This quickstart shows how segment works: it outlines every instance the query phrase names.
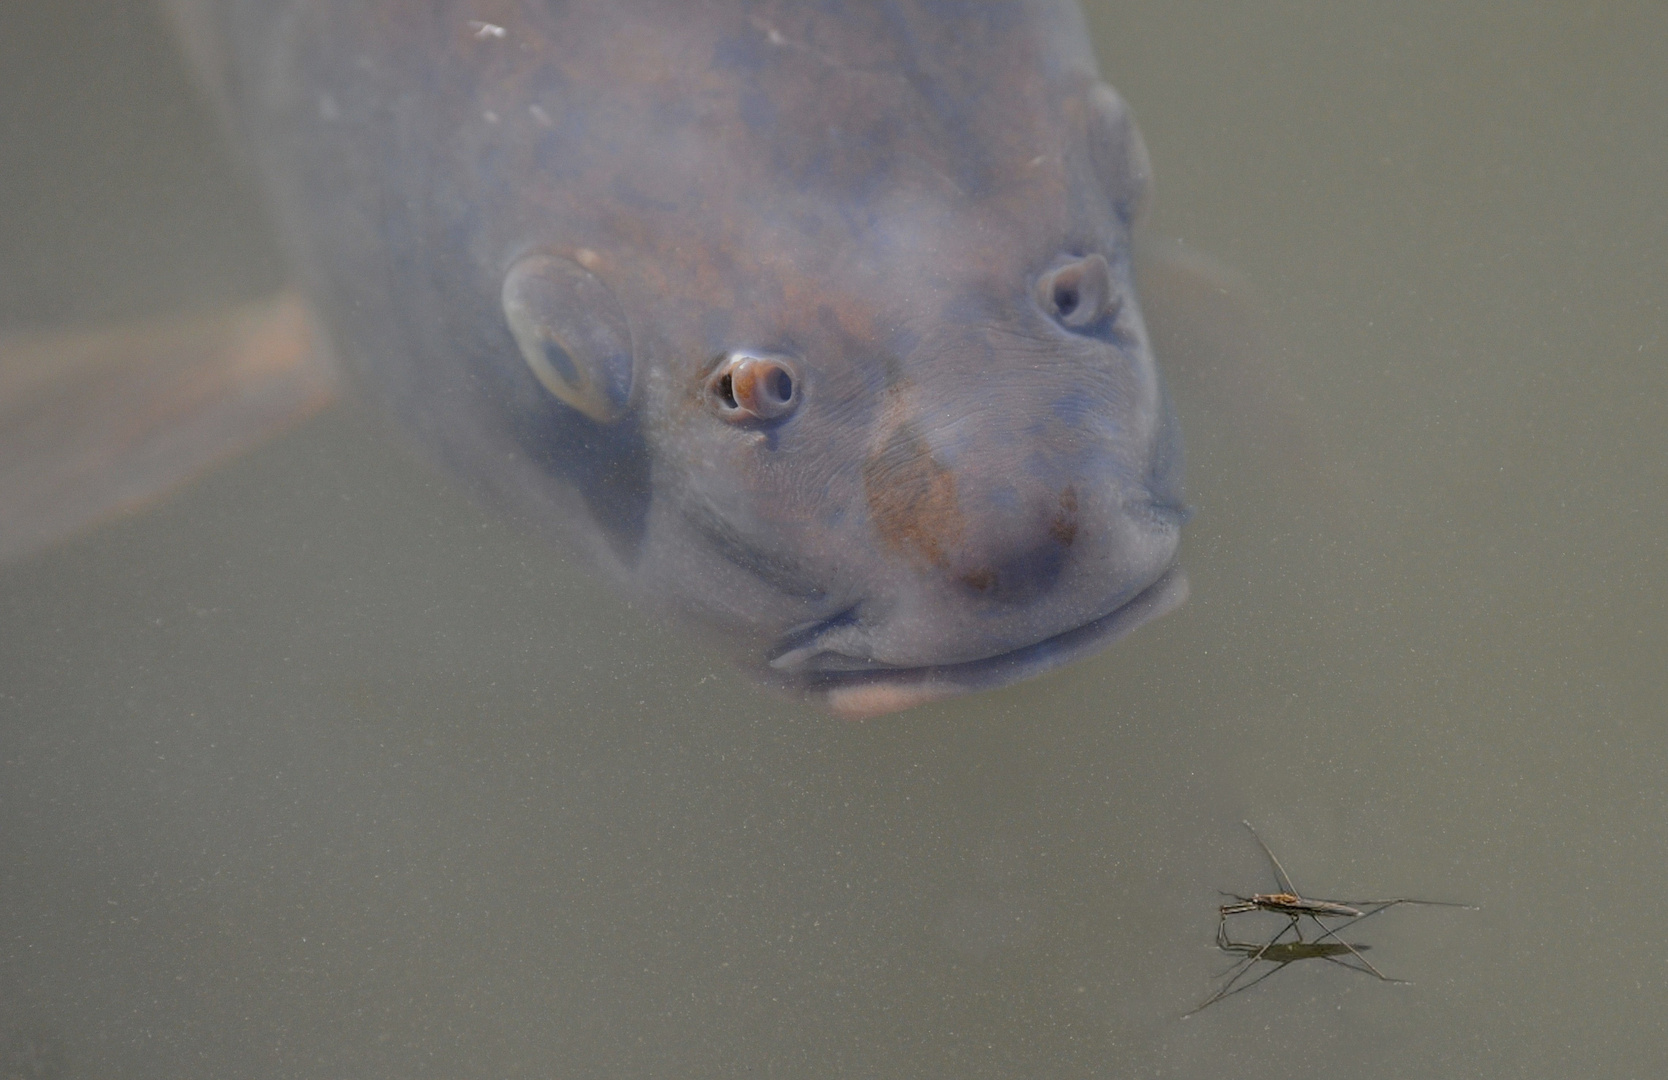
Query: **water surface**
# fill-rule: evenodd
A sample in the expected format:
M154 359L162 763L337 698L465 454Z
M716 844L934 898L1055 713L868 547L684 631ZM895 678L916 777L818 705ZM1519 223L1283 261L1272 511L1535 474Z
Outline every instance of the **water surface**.
M484 516L352 409L335 410L154 509L0 572L0 1059L6 1076L1220 1076L1644 1076L1668 1072L1668 726L1664 720L1668 233L1668 11L1659 4L1153 3L1092 5L1102 67L1138 111L1158 177L1149 230L1216 254L1243 275L1266 329L1266 359L1301 430L1244 428L1204 396L1181 394L1197 514L1184 544L1193 600L1103 655L1040 681L879 721L845 724L761 694L684 636L630 609L579 565ZM261 217L146 9L85 0L0 16L1 326L113 320L260 293L281 277ZM1322 897L1409 895L1474 901L1480 912L1398 908L1358 931L1396 986L1309 962L1184 1022L1230 960L1212 947L1218 893L1272 887L1240 819L1253 819L1304 890Z

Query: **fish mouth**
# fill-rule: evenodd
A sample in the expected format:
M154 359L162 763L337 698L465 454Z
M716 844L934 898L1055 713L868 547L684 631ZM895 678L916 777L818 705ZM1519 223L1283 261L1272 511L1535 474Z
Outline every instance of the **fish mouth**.
M786 680L790 688L819 700L838 715L850 719L864 719L971 692L998 687L1031 678L1099 650L1143 624L1176 609L1188 596L1187 574L1178 566L1172 566L1143 590L1106 613L1059 634L994 656L951 664L897 667L850 657L850 668L802 671ZM770 662L777 681L810 650L790 647ZM850 619L851 611L834 616L833 620ZM816 629L827 629L828 620Z

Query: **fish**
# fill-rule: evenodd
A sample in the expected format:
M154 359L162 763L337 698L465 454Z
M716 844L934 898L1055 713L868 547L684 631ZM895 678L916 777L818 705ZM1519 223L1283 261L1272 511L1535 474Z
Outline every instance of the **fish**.
M1128 105L1100 76L1076 0L566 0L166 0L189 56L264 188L308 315L301 320L367 398L486 507L585 555L630 594L684 619L763 684L859 719L1033 677L1089 653L1184 602L1188 581L1177 557L1187 511L1180 432L1137 298L1132 251L1152 168Z

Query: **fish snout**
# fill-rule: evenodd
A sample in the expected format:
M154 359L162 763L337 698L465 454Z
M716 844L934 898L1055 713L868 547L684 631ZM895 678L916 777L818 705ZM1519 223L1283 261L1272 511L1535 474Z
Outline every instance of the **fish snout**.
M765 662L777 676L829 694L840 710L863 716L942 695L1027 677L1086 653L1182 602L1186 578L1174 566L1185 510L1180 501L1180 456L1171 428L1158 417L1144 432L1122 443L1087 424L1050 438L1034 437L999 413L895 408L872 433L861 469L863 535L847 534L848 587L829 590L827 610L779 637Z
M852 705L854 715L907 707L915 692L973 689L1035 674L1098 647L1179 603L1186 592L1185 578L1173 567L1185 511L1140 491L1084 490L1085 476L1063 482L1057 476L971 474L935 465L869 484L870 515L877 542L867 576L874 588L843 599L832 615L798 627L779 641L768 661L772 670L830 688L849 684L877 694L882 685L919 686L882 708Z
M936 695L1025 678L1094 649L1178 604L1186 594L1186 578L1175 565L1183 521L1181 446L1171 409L1136 323L1129 343L1047 341L1045 349L1004 330L956 331L916 344L887 385L861 435L846 512L827 518L829 533L810 548L828 554L828 584L806 614L776 637L764 661L778 678L828 694L842 711L867 715ZM1073 279L1077 303L1100 286ZM1120 309L1137 319L1132 302Z
M1081 529L1079 496L1075 484L1012 476L964 478L957 485L964 492L954 536L942 536L942 573L972 600L1005 605L1024 605L1043 597L1056 586L1070 559Z
M1184 511L1172 501L1171 483L1150 469L1116 467L1108 456L1075 444L1056 454L1033 446L1015 452L1007 438L963 446L943 439L936 448L912 420L895 424L875 446L862 470L869 522L877 549L893 563L894 595L877 606L893 610L899 634L880 634L894 645L903 645L902 623L913 623L913 643L940 651L940 659L961 658L1024 644L1102 616L1159 578L1173 561ZM906 646L902 651L924 659L926 655Z

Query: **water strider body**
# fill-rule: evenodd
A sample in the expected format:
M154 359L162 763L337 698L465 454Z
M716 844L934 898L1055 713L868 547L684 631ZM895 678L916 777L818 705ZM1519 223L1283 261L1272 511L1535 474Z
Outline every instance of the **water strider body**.
M1318 919L1330 917L1357 918L1364 916L1363 910L1344 904L1330 901L1308 899L1289 891L1273 893L1258 893L1245 897L1235 897L1235 903L1222 905L1219 912L1223 920L1232 915L1261 911L1289 915L1294 921L1303 915Z
M1298 940L1302 940L1299 922L1304 917L1311 919L1322 932L1322 940L1334 936L1336 929L1329 929L1322 920L1330 918L1357 921L1386 908L1404 904L1469 908L1466 904L1403 897L1345 902L1310 898L1300 895L1278 859L1249 821L1241 821L1270 861L1279 891L1271 893L1256 893L1246 896L1231 894L1234 903L1219 905L1218 945L1225 940L1227 920L1232 916L1260 911L1285 915L1289 920L1287 930L1297 931Z
M481 499L530 526L576 542L632 590L694 618L761 679L859 717L1027 677L1090 651L1182 602L1187 582L1175 562L1184 513L1179 438L1133 288L1130 234L1149 181L1146 152L1122 100L1099 79L1080 12L1070 0L747 2L740 0L175 0L170 4L199 68L263 176L304 293L355 380Z

